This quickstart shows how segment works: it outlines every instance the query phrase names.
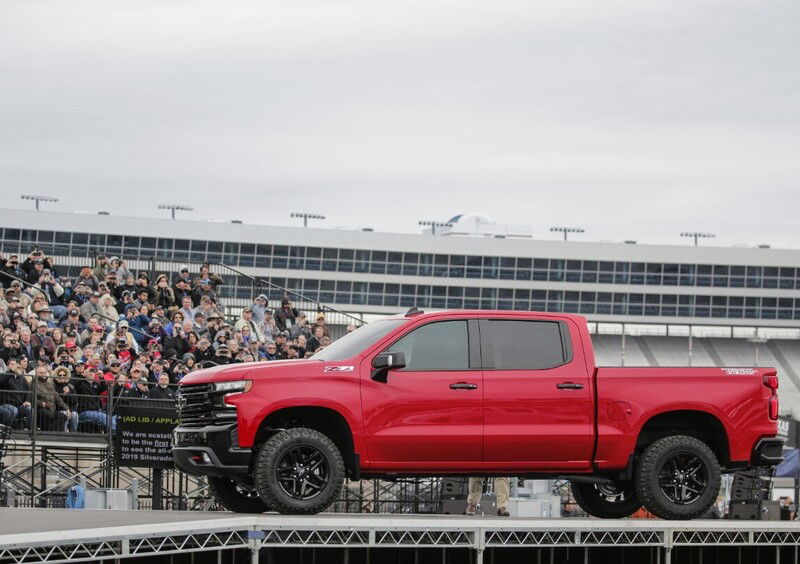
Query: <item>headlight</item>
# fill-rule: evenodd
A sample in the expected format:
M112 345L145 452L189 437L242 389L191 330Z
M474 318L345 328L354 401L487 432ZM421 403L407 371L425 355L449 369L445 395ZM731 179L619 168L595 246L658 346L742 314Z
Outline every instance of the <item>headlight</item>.
M244 380L240 381L234 381L222 382L214 383L214 391L222 391L230 393L234 393L245 392L249 390L253 382L249 380Z

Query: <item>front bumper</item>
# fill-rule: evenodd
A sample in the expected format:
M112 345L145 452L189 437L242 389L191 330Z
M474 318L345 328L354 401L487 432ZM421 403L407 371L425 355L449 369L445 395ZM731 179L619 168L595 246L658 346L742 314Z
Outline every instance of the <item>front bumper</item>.
M173 442L172 451L175 464L178 468L190 474L231 478L241 480L249 480L249 471L252 452L250 448L238 448L237 423L221 425L209 425L200 427L183 425L176 427L173 433Z
M753 466L767 466L771 467L780 464L783 460L783 453L784 439L772 438L762 438L757 443L753 450L752 459Z

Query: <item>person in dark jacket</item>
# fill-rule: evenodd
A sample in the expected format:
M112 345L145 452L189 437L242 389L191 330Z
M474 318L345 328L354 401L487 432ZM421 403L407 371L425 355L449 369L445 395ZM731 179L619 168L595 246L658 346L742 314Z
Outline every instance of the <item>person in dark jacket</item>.
M154 291L155 295L152 303L162 306L167 309L175 305L176 301L173 289L169 287L169 282L165 274L160 274L156 279Z
M275 310L274 319L276 324L280 331L284 331L290 328L294 325L299 314L298 310L294 308L288 298L284 298L282 301L281 307Z
M158 383L148 394L148 399L175 401L175 393L169 386L169 377L167 373L163 372L158 376ZM165 401L159 403L158 407L171 407L171 404Z
M85 369L82 378L77 378L74 380L76 393L78 394L76 407L79 415L79 422L93 424L101 427L106 428L108 420L106 411L103 408L100 397L102 393L107 392L107 385L103 379L100 372L96 370Z
M32 412L32 406L31 401L33 397L25 374L20 365L19 361L21 357L8 359L7 364L8 371L0 374L0 396L3 404L13 406L16 410L15 418L23 420L25 427L29 429Z
M26 279L26 273L19 267L18 255L12 253L8 258L3 260L0 266L0 284L7 289L15 279Z
M66 431L76 433L79 420L79 414L77 410L77 393L75 388L71 381L71 373L68 367L62 365L55 368L53 375L54 380L53 385L56 392L61 398L68 408L68 417L66 423Z

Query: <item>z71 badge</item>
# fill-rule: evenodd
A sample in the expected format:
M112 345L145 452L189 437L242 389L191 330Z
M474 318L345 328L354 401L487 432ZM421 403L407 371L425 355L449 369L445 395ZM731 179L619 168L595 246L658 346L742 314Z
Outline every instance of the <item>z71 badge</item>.
M324 368L324 372L353 372L355 366L349 366L343 365L341 366L328 366Z

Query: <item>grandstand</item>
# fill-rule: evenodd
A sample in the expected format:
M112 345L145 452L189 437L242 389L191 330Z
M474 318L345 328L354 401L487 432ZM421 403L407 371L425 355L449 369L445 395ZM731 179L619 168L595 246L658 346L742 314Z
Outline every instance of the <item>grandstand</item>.
M267 294L272 308L287 294L302 309L327 311L332 337L338 337L348 326L413 306L431 309L509 309L580 313L586 316L595 335L596 354L599 365L710 366L776 366L781 380L782 412L800 414L800 250L762 248L704 247L549 241L495 234L487 225L477 236L468 224L471 216L454 216L448 229L416 235L357 230L286 227L20 210L0 210L0 253L26 255L35 245L56 259L62 275L75 277L83 264L91 264L98 253L123 257L133 271L166 272L173 279L183 263L195 270L206 261L226 279L219 292L230 320L259 293Z

